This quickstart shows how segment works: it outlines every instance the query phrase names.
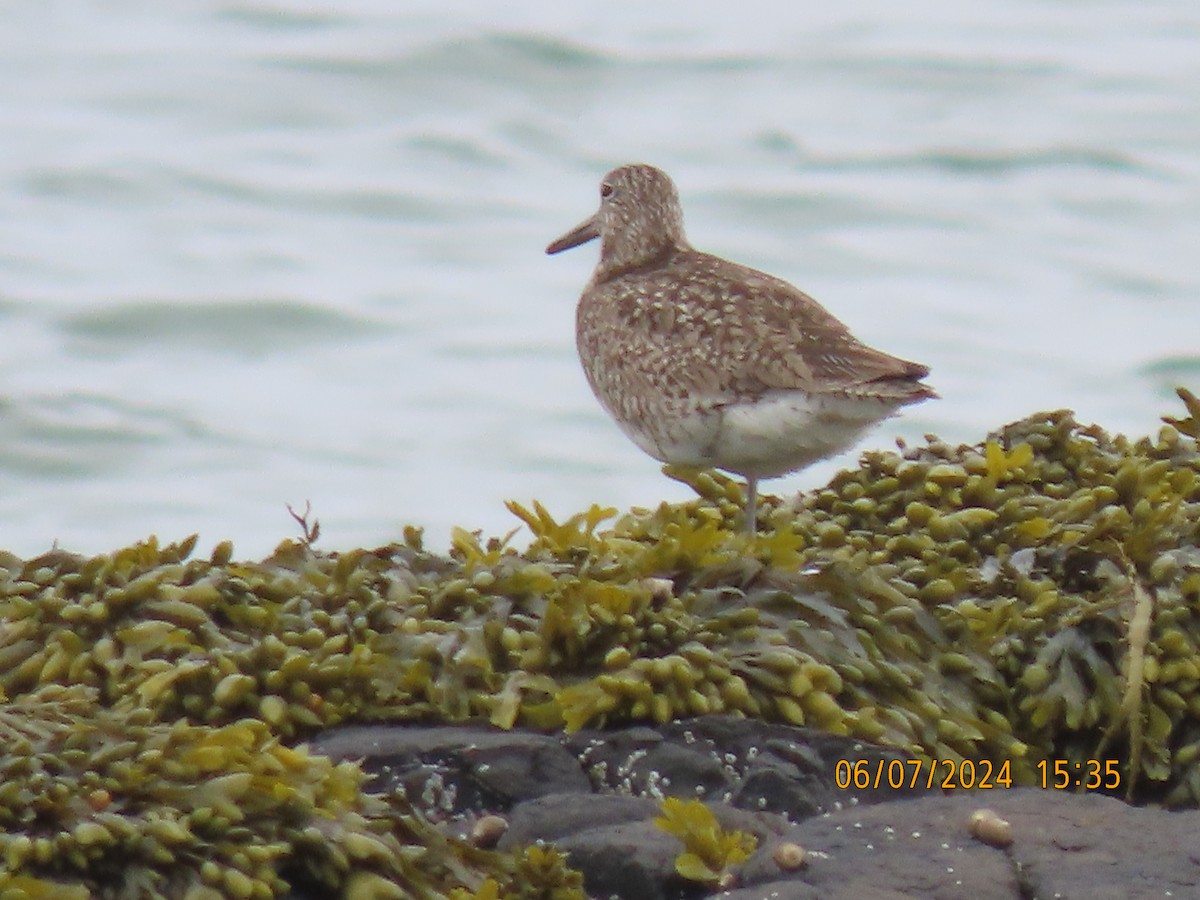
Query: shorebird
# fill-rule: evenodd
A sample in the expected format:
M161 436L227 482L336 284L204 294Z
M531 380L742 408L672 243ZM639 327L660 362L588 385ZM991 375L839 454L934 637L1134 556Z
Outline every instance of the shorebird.
M745 528L755 532L758 479L784 475L850 448L865 431L906 406L938 395L922 381L930 369L866 346L819 303L784 280L691 248L686 236L677 188L665 172L648 165L632 164L613 169L601 181L599 211L545 248L552 255L600 237L600 259L577 304L576 344L589 385L607 413L638 447L661 462L721 468L747 479Z

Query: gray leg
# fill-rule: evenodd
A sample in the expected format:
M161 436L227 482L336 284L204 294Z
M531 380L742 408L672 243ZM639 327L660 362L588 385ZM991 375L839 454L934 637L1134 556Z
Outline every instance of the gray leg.
M752 534L756 532L757 476L748 475L746 489L747 498L746 502L745 525L747 533Z

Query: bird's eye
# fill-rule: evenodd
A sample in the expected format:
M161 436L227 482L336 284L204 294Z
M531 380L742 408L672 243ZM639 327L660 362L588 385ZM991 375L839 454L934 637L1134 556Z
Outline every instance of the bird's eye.
M607 183L602 183L600 189L600 194L602 198L608 198L613 194L614 190L611 184Z

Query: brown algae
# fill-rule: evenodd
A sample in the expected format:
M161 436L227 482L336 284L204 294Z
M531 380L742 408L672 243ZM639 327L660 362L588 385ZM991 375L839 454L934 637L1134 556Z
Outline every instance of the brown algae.
M156 539L93 558L55 550L28 561L0 552L0 887L51 897L121 883L145 885L144 895L276 897L299 885L340 892L389 883L416 897L499 888L537 872L569 894L580 889L558 857L492 853L444 837L403 801L364 794L359 769L304 752L303 739L342 721L488 721L503 728L574 729L637 720L651 723L720 712L811 726L915 751L930 758L1010 760L1014 782L1033 783L1039 759L1122 759L1121 789L1135 800L1194 807L1200 798L1200 551L1199 404L1181 392L1191 414L1136 442L1079 424L1066 412L1034 415L967 447L930 438L924 446L864 454L859 465L796 502L762 497L760 534L739 532L740 487L720 474L671 471L697 489L696 501L624 514L596 507L559 522L540 506L509 506L535 535L527 550L458 529L449 556L426 552L417 530L390 547L328 554L289 540L262 562L238 562L225 542L208 559L191 557L194 539L161 547Z

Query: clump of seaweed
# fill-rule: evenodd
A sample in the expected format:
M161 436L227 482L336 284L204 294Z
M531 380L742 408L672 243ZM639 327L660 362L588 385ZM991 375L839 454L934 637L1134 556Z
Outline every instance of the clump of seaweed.
M675 861L676 872L684 879L719 886L728 886L737 867L749 859L758 846L758 838L750 833L722 828L711 810L701 801L696 799L686 800L668 796L661 802L662 815L654 820L657 826L680 839L684 848Z
M509 506L534 535L528 548L456 529L449 556L428 552L415 528L393 546L339 553L318 552L308 531L259 562L236 561L227 542L206 558L191 558L195 538L163 546L155 539L93 558L56 550L27 561L0 552L0 698L0 751L3 878L36 897L32 879L92 884L118 875L110 861L132 850L90 828L117 808L143 810L127 822L131 833L154 834L194 813L180 783L202 771L218 786L269 785L283 797L301 794L300 818L332 815L363 855L346 850L341 831L316 824L282 838L263 823L227 823L235 835L256 834L255 851L218 841L190 822L168 865L154 857L155 838L127 870L154 883L160 864L179 878L211 860L200 887L229 892L226 875L253 895L272 896L297 877L290 861L307 840L322 872L298 878L405 881L368 852L372 835L425 841L412 811L364 809L353 773L338 770L327 787L291 783L319 764L294 745L342 721L487 721L504 728L568 729L723 713L812 726L945 759L1008 761L1017 783L1035 783L1037 762L1048 757L1084 762L1102 752L1121 761L1121 789L1134 799L1193 806L1200 802L1200 549L1200 486L1196 399L1181 393L1190 415L1136 442L1078 423L1066 412L1038 414L999 430L978 445L953 446L931 437L921 446L868 454L824 487L794 501L763 497L758 535L740 532L741 485L714 472L670 471L697 489L693 502L625 513L597 506L559 521L538 504ZM444 843L442 890L511 886L518 858ZM143 743L188 764L141 759ZM549 864L537 871L566 891L566 875ZM287 772L263 772L250 756L272 759Z
M370 638L373 630L390 630L397 615L372 579L372 563L362 551L323 561L300 544L285 542L267 564L251 565L228 563L230 548L218 546L211 559L184 561L194 547L195 538L160 548L155 538L108 556L85 558L58 550L12 567L0 592L0 686L12 696L46 683L81 684L95 688L104 704L152 710L161 721L184 716L191 721L218 724L249 716L259 717L285 736L340 721L372 701Z
M251 718L217 726L157 722L149 710L118 713L97 704L96 690L86 686L45 685L0 707L0 733L5 741L0 766L0 894L31 897L87 897L102 890L110 897L271 898L299 891L317 894L388 898L441 896L447 870L466 880L506 869L477 854L471 866L451 843L398 799L362 793L365 777L358 766L280 744L263 721Z
M566 856L551 846L532 845L523 849L516 857L510 873L497 877L489 876L473 891L463 888L455 888L449 893L450 900L588 900L584 892L582 876L568 866Z
M457 860L449 853L439 854L442 865L440 890L425 895L439 898L447 896L452 900L489 900L494 897L498 900L588 900L581 873L570 867L567 855L554 847L537 844L519 848L510 853L476 851L472 854L466 852L462 846L447 841L438 833L436 843L443 847L451 847L463 854L463 860ZM370 898L392 896L387 894L367 892L360 895L349 894L352 900L360 896ZM475 889L461 887L463 883L476 884ZM401 892L398 897L408 898L408 894Z

